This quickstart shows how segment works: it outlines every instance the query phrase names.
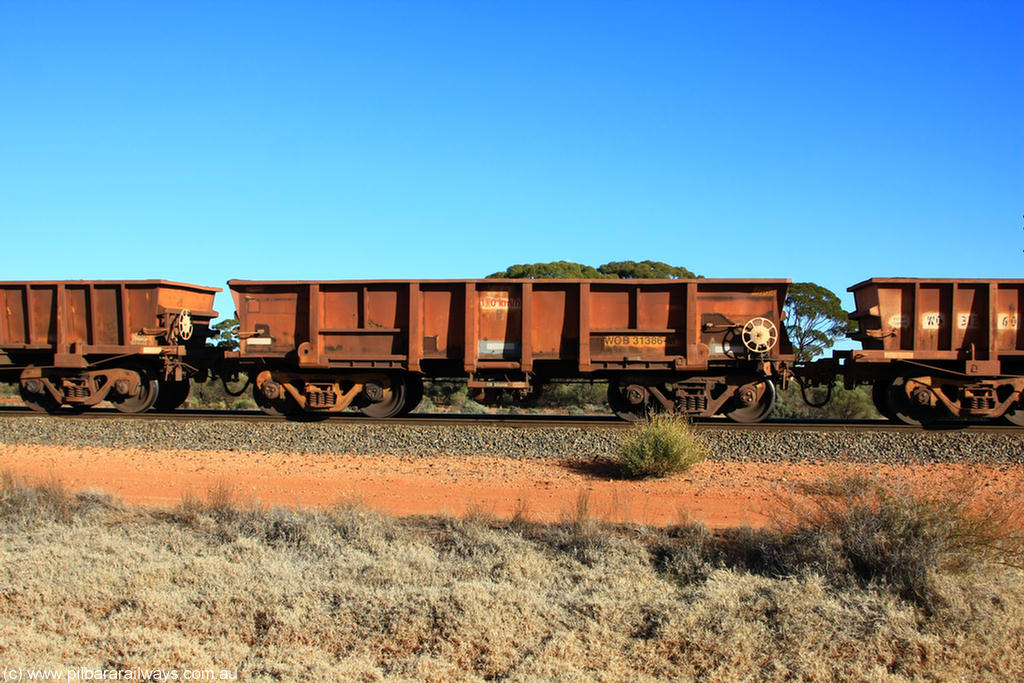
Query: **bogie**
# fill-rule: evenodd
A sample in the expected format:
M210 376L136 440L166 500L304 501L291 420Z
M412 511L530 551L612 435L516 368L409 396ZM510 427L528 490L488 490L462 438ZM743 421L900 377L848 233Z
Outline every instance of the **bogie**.
M766 419L774 405L776 394L773 381L767 377L748 375L663 377L638 375L625 375L609 381L608 397L610 408L620 417L629 421L637 421L654 414L665 413L688 417L709 417L722 414L734 422L758 422Z

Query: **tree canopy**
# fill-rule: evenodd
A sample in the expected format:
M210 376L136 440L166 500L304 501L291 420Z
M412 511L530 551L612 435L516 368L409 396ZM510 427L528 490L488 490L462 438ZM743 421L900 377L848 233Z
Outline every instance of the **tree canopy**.
M223 320L210 327L217 332L208 338L208 343L219 348L230 350L239 350L239 340L237 335L239 322L237 316Z
M610 262L601 266L597 269L600 273L622 279L649 278L692 279L698 277L693 272L684 267L671 266L665 263L658 261L645 260L640 262L628 261Z
M504 271L491 274L487 278L521 278L532 279L547 278L566 279L603 278L607 279L616 278L624 279L639 278L693 278L698 276L684 267L671 266L662 262L646 260L641 262L627 261L610 262L597 268L583 264L565 261L559 261L548 263L520 264L511 266Z
M857 327L842 308L839 297L831 291L814 283L805 282L791 284L785 306L786 316L786 328L798 361L808 361L821 354L838 340Z
M548 263L518 264L508 267L505 271L491 274L487 278L516 278L537 279L550 278L567 279L612 277L600 273L596 268L582 264L565 261L557 261Z

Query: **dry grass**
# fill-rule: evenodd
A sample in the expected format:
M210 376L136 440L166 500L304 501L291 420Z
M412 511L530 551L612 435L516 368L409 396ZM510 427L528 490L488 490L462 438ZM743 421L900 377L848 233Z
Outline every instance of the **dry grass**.
M1004 565L1005 551L979 552L972 567L935 562L931 587L944 597L928 609L883 580L840 579L842 566L821 566L813 554L785 556L780 540L800 527L715 536L695 523L664 531L596 522L589 499L581 495L561 525L529 523L525 513L513 523L498 521L482 510L465 519L386 517L355 503L325 511L264 510L229 505L228 487L161 513L124 507L98 495L70 494L59 486L29 487L7 474L0 485L0 656L6 666L184 667L238 670L240 680L486 681L817 681L1020 680L1024 675L1024 583L1018 570ZM850 497L856 489L811 496Z

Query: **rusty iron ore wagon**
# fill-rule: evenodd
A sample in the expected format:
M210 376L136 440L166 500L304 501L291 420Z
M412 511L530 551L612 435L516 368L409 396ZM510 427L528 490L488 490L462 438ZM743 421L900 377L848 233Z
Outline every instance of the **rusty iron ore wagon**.
M786 381L793 356L781 319L789 280L490 280L280 281L229 281L239 320L240 350L226 359L250 374L256 403L270 413L332 413L354 408L369 416L390 417L411 411L421 401L424 378L464 378L475 400L490 405L502 400L529 401L550 381L600 378L609 381L609 405L623 418L636 419L654 410L699 417L720 414L744 423L766 418L775 400L775 383Z
M861 342L861 350L836 352L833 358L812 364L803 373L810 376L842 375L847 388L870 383L876 408L889 419L915 425L945 418L992 419L1001 417L1014 424L1024 426L1024 331L1020 317L1024 299L1024 279L946 279L872 278L848 288L855 296L856 310L849 316L857 322L858 329L851 337Z
M213 309L214 295L221 289L158 280L62 281L0 282L0 379L18 383L23 401L36 410L52 411L61 406L83 409L108 399L122 412L140 412L155 406L161 409L172 409L184 402L188 395L191 377L205 378L215 360L214 350L206 346L210 321L218 315Z
M268 413L325 415L352 409L379 418L408 413L421 401L424 379L466 381L474 399L485 404L532 401L548 382L600 379L608 382L608 403L619 416L633 420L658 411L696 417L723 415L741 423L763 420L773 407L776 387L795 375L804 384L829 384L841 375L847 388L870 384L876 408L891 420L917 425L945 418L976 420L1002 419L1024 427L1024 279L944 279L874 278L852 286L860 348L797 366L782 322L788 279L613 280L515 280L229 281L239 321L240 350L226 351L208 345L216 288L157 280L0 282L0 381L18 384L23 401L36 410L85 409L107 399L124 412L174 409L187 399L191 381L220 375L225 381L246 372L257 404Z

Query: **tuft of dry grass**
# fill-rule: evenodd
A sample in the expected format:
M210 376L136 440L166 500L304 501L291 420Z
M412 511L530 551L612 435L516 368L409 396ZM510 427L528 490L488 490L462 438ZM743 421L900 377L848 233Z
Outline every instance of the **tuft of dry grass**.
M514 529L519 529L530 523L532 514L528 499L520 497L516 499L510 523L510 527Z
M885 580L839 579L854 567L786 546L810 534L806 525L716 534L691 521L665 531L599 522L586 493L573 501L562 523L506 522L481 512L463 520L441 517L392 518L353 502L318 511L228 507L224 496L190 497L172 511L158 512L98 504L96 494L62 494L68 516L51 514L54 493L4 475L0 489L0 630L5 665L16 668L57 661L85 667L227 669L244 680L507 681L556 680L594 681L655 680L897 682L923 680L1003 681L1024 678L1024 579L998 552L972 572L955 563L938 562L932 571L945 599L926 608ZM806 494L829 500L851 499L873 487L832 482ZM823 516L809 513L802 519L818 524Z
M624 476L631 478L662 477L685 471L707 458L707 445L692 429L688 421L669 415L655 415L631 427L625 434L617 446L615 460Z
M233 514L236 506L236 498L234 486L228 480L220 479L209 488L207 493L206 506L213 514L221 516L228 516Z
M62 481L52 474L46 479L33 485L29 485L12 472L5 469L0 475L0 518L7 520L17 520L24 523L40 515L66 522L73 517L77 500L67 490Z

